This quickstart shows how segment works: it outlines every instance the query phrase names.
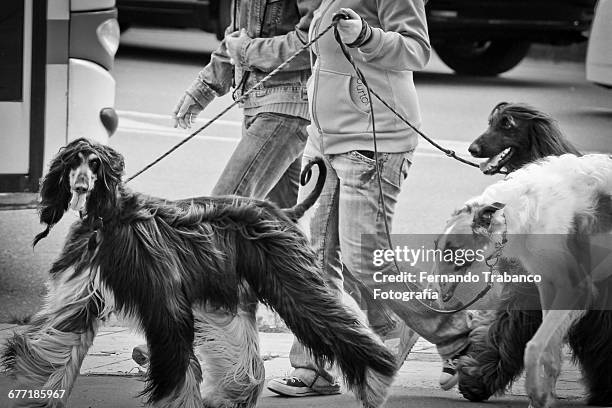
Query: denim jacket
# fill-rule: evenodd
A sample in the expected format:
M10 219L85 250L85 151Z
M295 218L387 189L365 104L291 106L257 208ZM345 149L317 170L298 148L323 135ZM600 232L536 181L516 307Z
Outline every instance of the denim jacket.
M314 11L319 5L321 0L233 0L232 5L232 23L226 30L226 34L245 28L249 37L239 45L240 59L235 66L231 64L224 40L212 54L209 64L202 69L187 91L197 101L204 107L216 96L223 96L235 85L234 97L240 96L302 47L308 40L308 30ZM273 105L277 107L283 105L298 104L297 110L302 112L301 116L308 118L306 83L311 74L309 51L304 51L281 71L263 84L243 101L245 111Z

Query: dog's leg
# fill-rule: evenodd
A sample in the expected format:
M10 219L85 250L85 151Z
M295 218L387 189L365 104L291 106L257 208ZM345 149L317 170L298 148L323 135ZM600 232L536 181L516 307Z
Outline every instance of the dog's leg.
M612 406L612 373L610 369L612 365L612 343L609 339L612 332L612 310L591 310L571 328L568 338L575 357L580 363L583 371L583 375L588 394L588 405L601 406Z
M30 406L61 407L65 405L73 385L78 375L83 360L93 342L99 323L99 316L105 312L105 301L96 280L90 277L96 274L87 269L77 274L70 270L53 278L49 283L49 290L44 307L33 319L30 328L23 333L15 335L8 343L3 353L2 362L16 379L21 389L39 390L44 389L58 392L46 392L44 397L36 400L29 399L13 400L14 406Z
M149 400L155 408L202 408L202 402L199 389L201 380L201 369L200 364L194 353L190 352L187 356L188 360L188 364L182 381L178 382L178 387L171 391L167 396L155 401ZM155 357L155 353L151 347L151 362ZM167 350L168 356L172 355L170 350ZM155 374L149 373L150 377ZM165 359L168 357L162 357Z
M198 356L202 360L204 381L201 388L202 396L205 406L217 408L235 407L246 408L255 406L257 399L263 388L265 375L263 362L259 354L258 334L255 314L257 306L256 299L249 302L241 302L236 315L232 315L223 309L200 310L196 312L196 344Z
M585 311L575 310L549 310L544 313L543 322L533 338L528 342L525 353L526 380L525 384L532 406L536 408L549 408L555 401L554 391L556 382L560 372L562 357L562 346L564 338L572 324L583 315Z
M491 395L504 392L509 385L520 375L523 370L524 353L527 342L534 336L542 321L542 314L537 300L538 310L520 310L523 306L537 308L528 301L526 305L525 299L540 299L536 285L529 285L521 286L513 284L509 284L504 287L498 308L492 316L483 315L473 321L472 330L470 334L470 347L468 353L460 359L459 380L459 389L463 396L471 401L480 401L488 399Z
M181 292L177 290L173 290L158 298L145 308L140 309L141 319L144 329L150 354L150 361L148 374L147 385L142 395L148 394L147 402L157 408L202 408L202 402L199 389L202 378L200 365L194 353L193 347L194 331L194 318L189 302L180 296Z
M575 242L562 235L541 235L535 234L526 238L525 245L532 249L523 251L522 263L529 272L542 278L537 286L543 313L542 323L534 336L528 343L525 351L526 389L533 406L537 408L549 408L554 402L554 392L562 361L562 345L571 326L586 313L584 309L590 297L587 288L576 284L583 276L583 269L579 261L580 255L572 246Z

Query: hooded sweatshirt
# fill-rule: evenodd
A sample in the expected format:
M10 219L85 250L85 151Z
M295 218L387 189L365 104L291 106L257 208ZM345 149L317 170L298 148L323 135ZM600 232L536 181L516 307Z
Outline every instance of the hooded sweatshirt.
M378 93L386 102L417 128L421 122L418 100L413 80L413 71L423 69L429 60L431 52L423 0L324 0L314 14L309 35L311 39L331 24L333 15L341 8L350 8L365 19L372 28L372 34L368 41L359 48L349 48L349 52L364 75L371 89ZM324 154L337 154L355 150L374 150L370 110L367 91L346 59L331 30L311 47L313 66L313 74L308 83L309 112L312 122L308 129L310 136ZM413 150L418 143L418 135L373 96L373 100L378 152L403 152Z

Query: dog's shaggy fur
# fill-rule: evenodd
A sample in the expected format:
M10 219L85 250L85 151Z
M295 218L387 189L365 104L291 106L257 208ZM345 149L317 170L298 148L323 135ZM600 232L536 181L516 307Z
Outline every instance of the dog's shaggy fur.
M468 248L482 251L494 259L501 255L499 269L508 273L524 273L521 264L532 274L542 276L542 281L536 285L539 302L532 302L531 307L541 304L543 317L541 324L530 315L531 311L522 309L526 298L534 293L529 286L511 287L506 284L499 309L507 312L483 317L482 321L473 322L476 327L472 333L472 349L460 363L460 390L469 399L481 400L506 387L525 367L527 392L534 407L549 407L554 401L554 389L561 362L561 345L567 335L576 360L581 363L591 405L612 405L612 342L612 318L610 296L612 288L612 273L609 263L594 261L600 242L592 239L603 236L608 247L612 230L612 157L604 155L564 156L550 157L525 167L486 189L482 195L471 200L453 216L437 244L443 248ZM456 269L449 265L439 264L440 273L457 273ZM450 286L443 289L443 298L455 289Z
M396 369L393 357L380 341L328 288L306 239L294 222L314 200L291 210L281 210L267 202L237 197L203 198L171 202L131 192L121 182L124 165L122 156L111 148L81 138L64 147L52 162L41 188L42 204L40 219L49 226L36 239L41 239L69 208L82 211L82 220L73 225L62 252L50 269L49 292L43 309L35 316L29 329L13 337L4 351L2 363L24 388L66 389L64 399L40 401L40 406L63 406L78 374L81 363L92 343L99 325L112 311L131 318L146 335L150 356L147 385L144 391L149 403L159 407L253 407L263 386L264 372L259 352L255 314L258 300L275 309L296 336L321 364L335 362L342 371L346 382L366 407L377 407L383 404ZM215 313L218 309L233 311L236 318L228 320ZM194 345L200 349L204 374L194 352Z
M536 285L531 284L507 285L504 289L496 311L472 322L473 329L470 336L471 346L467 355L461 359L462 369L459 370L459 390L467 399L474 401L482 401L497 393L503 393L523 371L523 356L526 343L532 338L542 321L542 314ZM503 170L511 172L547 156L558 156L569 153L579 156L579 152L563 135L553 118L546 114L526 104L502 102L495 106L489 116L489 128L470 145L469 150L475 157L488 159L480 166L485 174L494 174ZM527 272L518 261L502 258L496 268L496 272L504 272L514 275L525 275ZM577 336L574 341L579 342L582 337Z

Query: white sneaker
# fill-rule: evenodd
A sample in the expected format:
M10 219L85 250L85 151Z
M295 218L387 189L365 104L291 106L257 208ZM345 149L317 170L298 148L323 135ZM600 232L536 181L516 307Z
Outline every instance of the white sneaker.
M272 379L268 382L267 387L269 390L283 396L292 397L299 397L321 395L332 395L341 393L340 385L336 383L323 386L317 386L316 390L307 386L306 384L296 377L289 377L283 378Z

